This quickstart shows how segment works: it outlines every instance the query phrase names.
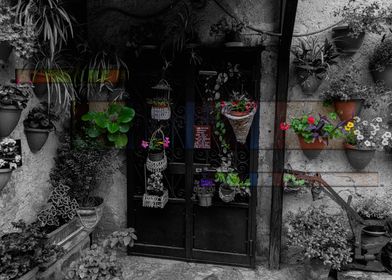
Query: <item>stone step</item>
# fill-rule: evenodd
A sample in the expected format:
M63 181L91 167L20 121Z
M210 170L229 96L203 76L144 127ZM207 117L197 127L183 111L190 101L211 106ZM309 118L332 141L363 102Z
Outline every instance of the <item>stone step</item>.
M342 272L338 272L338 280L392 280L392 275L385 273L363 272L365 271L346 271Z

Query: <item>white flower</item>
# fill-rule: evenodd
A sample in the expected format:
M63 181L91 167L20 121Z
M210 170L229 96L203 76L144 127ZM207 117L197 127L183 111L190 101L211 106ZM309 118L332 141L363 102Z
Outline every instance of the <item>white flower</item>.
M386 139L385 139L382 141L382 145L385 146L389 145L389 141Z
M384 133L382 137L385 138L391 138L392 137L392 133L388 131Z
M356 116L352 119L356 122L360 122L361 119L357 116Z
M371 142L367 140L363 143L368 147L372 146L371 145Z
M364 136L362 135L357 135L357 140L363 140L364 138Z
M375 131L371 131L371 135L374 136L378 133Z
M21 160L21 156L20 155L17 155L15 156L15 160L18 164Z
M358 130L354 130L354 135L358 135L356 136L361 135L360 131Z
M5 166L7 162L5 160L1 159L0 160L0 168Z
M382 118L381 117L377 117L375 120L380 123L382 122Z
M368 124L368 120L367 122L366 120L362 122L362 125L367 126L368 126L369 122Z

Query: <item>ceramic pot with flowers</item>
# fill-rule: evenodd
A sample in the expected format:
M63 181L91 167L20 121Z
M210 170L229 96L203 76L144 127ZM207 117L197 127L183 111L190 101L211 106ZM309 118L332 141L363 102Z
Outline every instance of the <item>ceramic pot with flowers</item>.
M343 137L342 127L345 123L344 121L334 125L333 121L336 121L337 116L336 113L331 113L327 116L321 116L316 119L313 115L309 114L305 114L300 117L292 118L290 123L280 123L280 129L285 131L291 128L297 135L299 140L299 144L304 154L310 159L315 159L327 145L329 140Z
M384 83L387 88L392 88L392 39L386 39L379 44L375 49L373 53L370 58L369 67L371 73L375 82L380 82Z
M241 47L245 45L242 41L242 37L241 32L245 29L245 24L236 19L232 18L223 17L216 23L210 26L210 35L220 36L223 35L224 37L224 45L227 47Z
M149 141L142 140L141 144L142 148L148 150L148 153L146 163L146 168L151 172L160 172L164 171L167 167L167 158L165 150L169 148L170 142L170 138L165 136L161 128L155 130L152 135Z
M3 138L0 142L0 193L4 189L11 177L12 171L19 167L22 159L21 156L20 147L18 147L17 143L14 139L8 138Z
M338 52L339 52L345 55L351 55L355 54L362 45L365 36L365 32L362 32L358 34L353 34L353 30L347 25L343 25L345 26L340 26L332 28L332 38Z
M391 141L392 134L387 125L380 116L370 120L362 120L358 117L354 117L353 121L347 122L344 127L345 133L345 141L344 146L347 158L352 167L357 170L363 170L371 161L375 154L376 150L381 150L386 147L388 147Z
M195 193L197 194L199 206L204 207L210 207L212 204L212 199L214 195L215 189L215 183L213 179L209 178L203 178L199 181L198 181L194 188Z

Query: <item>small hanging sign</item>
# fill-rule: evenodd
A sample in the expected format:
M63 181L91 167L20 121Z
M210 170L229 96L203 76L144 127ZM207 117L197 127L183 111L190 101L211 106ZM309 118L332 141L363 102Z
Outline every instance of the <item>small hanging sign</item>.
M211 126L207 125L194 125L194 148L197 149L211 149Z

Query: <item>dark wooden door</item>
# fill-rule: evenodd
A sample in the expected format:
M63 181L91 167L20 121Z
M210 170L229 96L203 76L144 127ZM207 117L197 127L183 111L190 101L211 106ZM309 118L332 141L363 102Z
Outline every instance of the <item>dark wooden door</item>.
M213 178L216 168L220 162L219 141L212 132L209 149L194 148L194 126L206 126L213 129L215 122L213 114L213 102L205 96L205 71L221 71L228 63L239 64L244 77L243 86L253 99L259 100L260 64L261 48L203 48L195 51L202 59L201 65L195 66L190 64L188 54L174 62L172 68L167 77L173 87L172 100L172 118L168 121L159 122L150 120L149 107L145 101L151 96L151 86L159 80L162 60L157 52L152 51L143 54L133 62L132 80L129 86L131 94L132 106L136 109L137 115L131 137L130 150L128 154L128 210L129 226L135 227L139 239L134 248L130 250L131 254L179 259L191 261L229 264L253 267L255 259L254 255L256 226L255 215L257 192L257 174L259 113L255 117L246 144L237 143L229 125L227 135L234 157L234 164L239 172L251 179L251 197L247 199L224 204L215 193L212 206L207 208L199 206L193 188L195 181L208 177ZM154 209L141 207L145 183L145 170L144 166L146 154L140 147L141 139L147 139L156 126L162 126L165 133L171 140L168 156L169 160L169 167L164 173L164 182L169 191L170 199L164 209Z

